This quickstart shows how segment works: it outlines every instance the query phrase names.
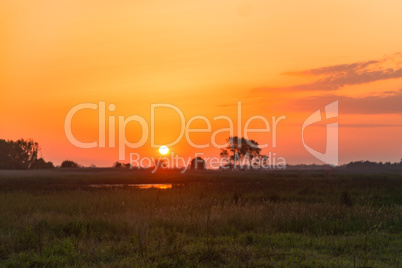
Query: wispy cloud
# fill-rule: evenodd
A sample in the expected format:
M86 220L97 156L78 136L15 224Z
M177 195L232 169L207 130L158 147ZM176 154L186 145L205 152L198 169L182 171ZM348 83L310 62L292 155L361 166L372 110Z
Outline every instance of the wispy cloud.
M351 72L356 72L365 68L373 64L379 63L379 61L368 61L366 62L360 62L349 64L345 64L329 66L313 69L301 71L286 72L282 74L285 75L320 75L324 74L331 75L342 73Z
M334 91L348 85L354 85L368 83L380 80L399 78L402 78L402 70L401 66L402 60L400 53L397 53L390 57L379 60L375 60L345 64L336 65L306 70L298 71L285 72L284 75L301 76L309 76L316 77L316 79L310 83L277 88L263 88L263 90L304 91L313 91L317 90Z

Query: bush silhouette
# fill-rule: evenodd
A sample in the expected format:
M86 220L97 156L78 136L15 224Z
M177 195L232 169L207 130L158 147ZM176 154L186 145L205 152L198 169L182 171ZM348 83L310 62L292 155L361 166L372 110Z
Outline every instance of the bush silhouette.
M42 158L40 158L34 162L30 168L33 169L49 169L54 168L54 166L52 162L47 162Z
M79 167L77 163L69 160L66 160L62 162L61 167L64 168L75 168Z
M197 157L193 159L192 158L191 165L191 169L202 170L204 170L206 166L205 162L201 157Z

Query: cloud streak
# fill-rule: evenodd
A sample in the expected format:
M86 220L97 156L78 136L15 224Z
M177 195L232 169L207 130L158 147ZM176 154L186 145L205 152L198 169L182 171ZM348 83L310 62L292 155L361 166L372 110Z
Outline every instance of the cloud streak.
M323 75L321 74L331 75L348 72L355 72L359 70L361 70L373 64L379 63L379 61L368 61L366 62L361 62L350 64L345 64L329 66L313 69L308 70L291 72L286 72L282 74L284 75Z
M385 58L381 60L375 60L345 64L336 65L300 71L285 72L284 75L299 76L307 76L316 77L316 79L310 83L277 88L263 88L264 91L278 90L285 91L314 91L318 90L329 91L335 91L345 86L363 84L381 80L400 78L402 78L402 68L400 68L402 61L400 53L396 53L390 58Z

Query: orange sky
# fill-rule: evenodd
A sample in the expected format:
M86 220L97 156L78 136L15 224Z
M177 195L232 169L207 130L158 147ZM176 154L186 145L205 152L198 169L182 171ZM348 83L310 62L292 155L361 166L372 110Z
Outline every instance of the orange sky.
M334 100L339 100L339 161L345 163L353 160L398 161L402 158L402 53L402 38L400 34L402 2L398 0L376 1L372 0L346 1L286 1L252 0L190 1L186 0L154 1L30 1L0 1L0 139L32 138L41 145L43 157L57 164L68 158L85 165L109 166L119 158L117 148L101 148L85 149L77 148L67 140L64 130L64 121L69 109L78 104L86 102L98 104L101 100L117 106L115 112L107 112L107 116L122 116L139 115L150 123L150 105L154 103L171 103L182 110L187 120L196 115L202 115L211 120L216 116L227 115L236 123L237 102L242 101L242 125L252 115L262 115L271 121L271 116L286 115L287 119L279 123L276 148L268 147L263 152L275 152L289 163L322 163L304 150L301 138L301 125L309 115ZM73 133L80 140L89 142L97 140L98 128L97 111L86 110L77 113L73 120ZM173 141L180 131L178 114L170 110L161 110L156 115L156 141L161 144ZM209 156L219 156L219 149L210 146L204 149L194 149L184 139L170 150L181 156L193 156L197 151ZM306 142L312 147L324 150L326 131L322 124L305 129ZM144 156L158 156L156 148L151 148L149 142L135 150L128 148L126 153L137 152ZM133 142L141 135L139 125L134 123L127 126L126 136ZM207 144L211 137L210 132L191 136L194 141ZM271 142L271 133L250 135L260 143ZM212 131L228 125L223 122L212 122ZM228 134L222 132L216 139L223 143ZM196 121L192 126L204 127L201 121ZM254 122L254 127L262 127L261 122Z

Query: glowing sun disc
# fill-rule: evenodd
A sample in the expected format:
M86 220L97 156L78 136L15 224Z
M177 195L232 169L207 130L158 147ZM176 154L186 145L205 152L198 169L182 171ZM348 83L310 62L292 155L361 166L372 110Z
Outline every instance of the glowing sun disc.
M167 154L169 152L169 148L166 146L162 146L159 148L159 152L163 155Z

